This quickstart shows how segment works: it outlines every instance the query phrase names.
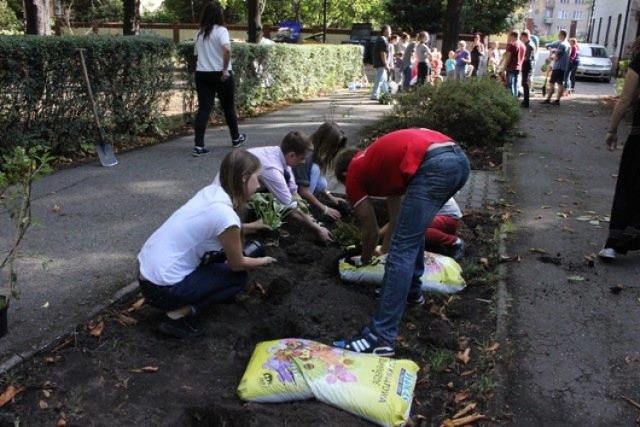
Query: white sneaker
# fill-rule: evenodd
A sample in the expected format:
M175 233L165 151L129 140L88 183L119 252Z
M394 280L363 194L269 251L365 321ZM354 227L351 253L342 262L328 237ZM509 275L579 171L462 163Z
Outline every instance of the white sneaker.
M598 254L598 255L602 260L609 261L614 260L616 257L616 253L614 249L612 248L603 248Z

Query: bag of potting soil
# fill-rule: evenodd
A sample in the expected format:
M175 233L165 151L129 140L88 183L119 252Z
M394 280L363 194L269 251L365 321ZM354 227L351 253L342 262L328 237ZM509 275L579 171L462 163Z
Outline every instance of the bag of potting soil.
M429 252L425 252L425 269L421 279L422 284L421 287L424 292L449 294L456 293L465 288L466 284L461 274L463 270L458 263L452 258L442 255ZM362 267L357 267L359 260L359 256L339 260L339 271L341 279L348 282L381 285L383 281L384 272L386 260L386 255L374 257L370 264Z
M403 425L409 418L414 389L417 377L418 366L413 361L384 358L374 355L357 353L312 341L301 339L282 339L259 343L255 349L238 388L238 395L243 400L257 402L282 402L315 398L322 402L354 414L382 426L394 426Z

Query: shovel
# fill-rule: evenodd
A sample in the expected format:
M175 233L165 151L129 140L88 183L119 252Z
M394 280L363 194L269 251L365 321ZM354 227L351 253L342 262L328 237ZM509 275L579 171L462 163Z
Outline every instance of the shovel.
M85 62L84 51L87 49L76 49L79 51L80 55L83 72L88 94L90 99L95 120L99 133L99 138L95 145L96 150L102 166L108 167L117 165L118 162L113 151L112 145L107 142L102 126L101 126L97 109L94 99Z

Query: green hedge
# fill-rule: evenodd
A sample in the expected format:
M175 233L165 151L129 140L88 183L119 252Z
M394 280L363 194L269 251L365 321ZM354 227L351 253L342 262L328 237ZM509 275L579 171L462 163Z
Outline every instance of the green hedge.
M278 101L297 101L324 92L331 91L338 86L345 87L348 82L362 77L363 73L362 51L360 46L344 45L312 45L306 46L282 44L270 45L262 45L239 43L234 43L232 47L232 64L236 89L236 102L239 109L248 114L253 113L258 106L271 104ZM179 44L178 53L187 86L183 101L185 117L190 121L197 106L194 77L196 58L193 53L193 42Z
M97 134L83 77L78 48L86 49L86 60L94 95L107 135L113 142L148 132L155 128L172 82L174 44L171 40L155 37L115 37L111 36L61 37L0 36L0 148L0 152L7 152L17 145L28 144L40 144L49 148L54 155L74 154L90 148Z
M374 126L373 133L382 134L398 129L417 127L423 127L439 131L466 145L480 147L497 147L502 145L509 133L513 131L520 115L518 100L511 95L502 84L487 78L476 78L463 81L450 80L436 86L423 85L410 92L398 95L394 100L394 106L391 113Z

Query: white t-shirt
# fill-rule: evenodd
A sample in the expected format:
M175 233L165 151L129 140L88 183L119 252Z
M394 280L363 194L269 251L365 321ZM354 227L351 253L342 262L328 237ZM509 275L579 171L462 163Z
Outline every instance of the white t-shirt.
M221 233L233 226L240 228L241 224L240 218L233 209L231 198L220 186L210 185L199 191L195 196L179 209L147 240L138 256L141 275L147 280L159 286L168 286L173 285L181 281L198 267L205 252L222 250L222 246L218 238Z
M450 216L458 220L462 218L462 213L457 203L454 198L450 198L441 209L437 213L437 215L443 215Z
M227 28L215 24L209 36L205 41L203 33L198 33L194 47L194 53L197 57L197 64L196 71L211 72L216 71L218 72L223 71L224 60L223 55L225 49L222 47L226 45L230 49L230 40ZM230 60L227 71L232 71L231 62Z

